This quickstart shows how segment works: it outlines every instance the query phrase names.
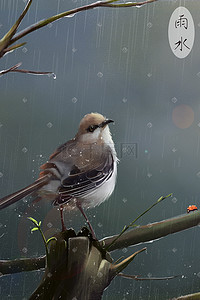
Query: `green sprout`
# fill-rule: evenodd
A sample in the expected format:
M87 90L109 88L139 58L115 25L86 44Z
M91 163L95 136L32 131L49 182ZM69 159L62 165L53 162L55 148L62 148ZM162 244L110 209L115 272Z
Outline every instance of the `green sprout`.
M127 226L126 224L121 232L113 241L105 250L108 251L109 248L120 238L123 233L127 231L130 227L134 227L138 225L134 224L136 221L149 211L155 206L164 200L172 196L172 193L168 194L170 195L165 196L161 196L158 200L142 213L133 221L128 225Z
M51 240L58 240L54 237L52 237L47 240L46 239L41 228L41 221L37 222L38 221L31 217L28 217L29 220L33 222L32 223L36 226L32 228L31 231L32 232L39 230L40 233L42 237L45 247L47 262L47 266L49 266L48 251L48 245Z

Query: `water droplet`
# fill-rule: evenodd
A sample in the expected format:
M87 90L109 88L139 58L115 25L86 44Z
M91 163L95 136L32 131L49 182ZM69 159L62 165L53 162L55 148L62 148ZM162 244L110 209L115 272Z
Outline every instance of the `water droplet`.
M173 197L171 201L175 204L178 200L176 197Z
M72 48L72 52L74 53L78 50L76 48Z
M176 247L175 249L174 247L172 250L173 253L176 253L177 251Z
M29 150L25 147L23 147L22 150L23 153L25 153Z
M197 278L198 276L200 279L200 272L198 272L197 274Z
M123 98L122 101L124 103L128 102L127 101L127 98Z
M49 278L52 277L52 273L49 272L47 275Z
M26 247L25 246L22 250L23 253L27 253L27 251L28 251Z
M103 273L102 272L98 272L97 275L99 278L103 277Z
M99 221L98 226L100 228L103 226Z
M176 97L174 97L170 100L174 103L176 103L178 101Z
M173 153L174 151L174 153L178 150L174 147L172 150Z
M67 18L71 18L75 16L77 14L75 13L73 14L72 14L65 16Z
M3 173L1 171L0 173L0 178L4 177L3 176Z
M99 72L98 71L97 75L100 79L101 78L103 77L103 73Z
M200 177L200 171L196 174L199 179Z
M23 53L27 53L28 49L25 47L23 47L22 50Z
M25 104L28 100L27 99L27 98L24 97L22 100Z
M147 173L147 175L150 179L152 176L152 174L151 173Z
M73 97L72 100L73 103L75 103L79 100L75 97Z
M46 26L50 28L54 25L51 23L50 23Z
M48 124L47 122L47 127L50 128L54 125L50 122Z
M149 73L146 75L150 78L152 75L153 74Z
M55 73L51 73L47 74L49 76L47 77L51 77L55 80L57 78Z
M51 222L50 221L47 225L48 228L51 228L53 226Z
M154 25L150 22L148 22L147 25L148 28L150 28Z
M128 201L126 200L128 199L124 198L121 200L125 203Z
M122 251L124 253L126 253L128 251L127 248L123 248Z
M123 47L122 50L123 53L127 53L128 52L128 48L127 47Z
M147 125L148 128L152 128L152 126L153 126L151 122L150 121Z
M0 129L3 125L2 122L1 124L0 122Z

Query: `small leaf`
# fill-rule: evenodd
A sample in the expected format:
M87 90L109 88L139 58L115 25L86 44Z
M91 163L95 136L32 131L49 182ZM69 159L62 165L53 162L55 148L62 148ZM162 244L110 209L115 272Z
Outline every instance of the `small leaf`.
M32 232L39 230L38 227L35 227L31 229L31 233Z
M40 227L41 226L41 222L40 220L38 226Z
M50 241L55 240L57 241L57 238L56 237L52 237L48 239L46 243L47 245Z
M38 222L33 218L32 217L28 217L28 219L32 221L36 226L39 226Z

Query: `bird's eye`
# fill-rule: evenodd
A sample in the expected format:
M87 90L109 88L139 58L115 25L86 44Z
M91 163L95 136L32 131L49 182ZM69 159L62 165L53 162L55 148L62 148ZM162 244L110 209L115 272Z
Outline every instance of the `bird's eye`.
M89 133L90 132L95 132L93 131L97 128L93 125L90 125L88 128Z

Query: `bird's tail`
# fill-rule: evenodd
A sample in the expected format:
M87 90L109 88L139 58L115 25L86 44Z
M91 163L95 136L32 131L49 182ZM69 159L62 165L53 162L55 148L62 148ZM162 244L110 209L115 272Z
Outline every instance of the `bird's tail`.
M31 194L35 191L36 191L48 183L51 177L49 174L48 174L41 177L33 183L22 189L14 193L4 197L0 199L0 210L7 207L23 198L24 197Z

